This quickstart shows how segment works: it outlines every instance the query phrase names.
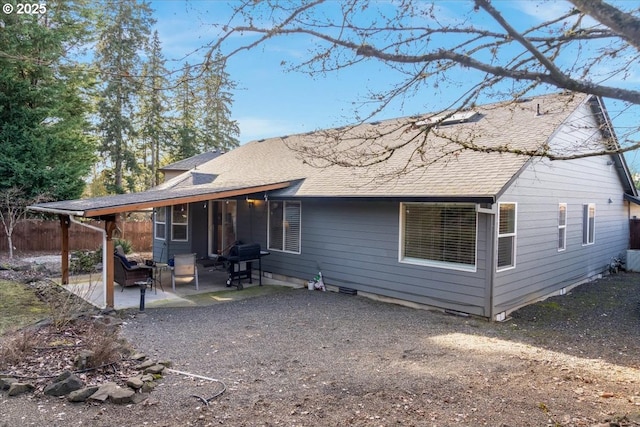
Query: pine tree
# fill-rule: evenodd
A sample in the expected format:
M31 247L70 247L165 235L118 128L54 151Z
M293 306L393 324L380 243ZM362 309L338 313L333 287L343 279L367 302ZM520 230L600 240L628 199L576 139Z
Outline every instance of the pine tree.
M231 92L236 86L234 82L230 80L229 74L225 71L224 62L219 52L213 61L206 62L202 73L199 93L201 94L202 114L200 137L202 150L207 151L214 149L219 149L223 151L227 151L239 145L238 138L240 131L237 121L230 119L233 100Z
M167 78L168 72L165 59L162 54L161 45L157 31L155 31L148 53L148 59L143 66L143 85L140 95L140 110L138 115L140 124L140 149L143 162L143 175L138 183L143 190L156 185L159 183L158 169L160 164L161 153L167 145L168 121L167 115L168 105L167 93L170 84Z
M199 121L199 98L196 93L196 84L190 64L185 63L182 73L176 86L174 97L174 108L175 112L174 125L174 145L170 148L169 153L171 160L175 161L187 158L203 152L198 144L198 129L197 125Z
M77 198L81 195L85 185L83 179L89 172L94 159L95 144L85 131L88 127L89 104L85 101L84 92L90 88L91 80L83 68L69 60L75 46L86 43L89 34L88 11L84 1L71 2L51 1L46 4L46 13L36 14L4 14L0 21L3 27L0 31L0 134L0 190L18 189L25 201L46 195L50 199L56 200Z
M100 6L102 11L99 21L99 34L96 49L96 64L104 81L98 104L99 123L98 127L102 141L100 152L108 157L112 176L108 186L109 191L118 193L135 190L135 175L138 170L134 141L136 137L136 129L134 121L138 93L140 89L141 53L148 43L150 28L153 22L150 6L146 1L130 0L132 1L104 0Z

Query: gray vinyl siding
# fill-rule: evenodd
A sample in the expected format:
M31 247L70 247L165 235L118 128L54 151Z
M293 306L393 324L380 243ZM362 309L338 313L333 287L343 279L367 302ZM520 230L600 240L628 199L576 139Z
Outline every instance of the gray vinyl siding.
M167 206L166 233L166 240L153 239L153 260L160 262L165 262L176 254L191 253L196 253L198 258L202 258L207 256L206 247L207 249L207 236L206 231L208 227L207 222L207 211L204 203L194 203L189 205L188 233L186 241L173 241L171 238L171 229L172 225L171 218L171 206Z
M600 274L611 259L628 249L629 229L627 214L627 202L623 201L624 189L609 156L562 161L537 160L528 166L501 197L500 202L517 202L517 237L516 268L495 273L494 292L494 313L508 311L568 286L576 284ZM596 207L595 224L595 243L591 245L582 245L583 204L594 203ZM558 252L558 207L560 203L567 203L567 235L566 250ZM560 133L557 137L567 139L567 134Z
M478 226L478 237L477 272L468 272L400 263L398 257L399 247L400 203L388 201L352 201L309 199L301 199L302 242L301 254L293 254L275 251L263 259L263 270L298 278L310 279L321 270L326 284L348 288L393 298L486 316L488 308L485 252L487 215L479 215Z
M256 195L251 204L244 199L237 199L237 239L244 243L260 243L262 251L267 249L267 203L262 200L262 195Z

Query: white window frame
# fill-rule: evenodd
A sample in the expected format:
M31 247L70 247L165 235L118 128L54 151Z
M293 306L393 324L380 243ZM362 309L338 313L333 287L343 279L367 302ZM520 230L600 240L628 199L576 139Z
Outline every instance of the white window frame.
M302 217L302 205L300 201L269 200L267 206L267 215L268 219L267 224L267 246L269 250L286 253L297 254L301 254ZM280 209L282 210L282 248L275 248L271 246L272 225L271 210L272 203L281 203ZM287 240L291 241L287 218L286 214L288 205L298 205L298 233L296 241L296 247L294 250L287 246Z
M558 252L564 251L566 250L567 234L567 210L568 208L567 203L559 203L558 206Z
M475 204L463 203L435 203L413 202L400 203L399 226L400 233L399 240L399 254L398 261L401 263L454 270L470 272L477 272L477 253L478 241L477 237L478 229L478 222L477 207ZM450 262L438 260L422 258L410 257L405 255L405 242L407 233L406 224L406 208L416 205L452 205L462 206L461 205L472 207L476 211L474 225L474 251L473 256L474 260L473 264Z
M496 271L499 272L516 268L517 227L518 211L516 202L500 202L498 205L498 214L496 217L497 222L496 227L497 234L496 241ZM500 218L501 206L511 204L514 208L514 215L513 232L501 233L500 230ZM500 239L512 238L511 253L511 264L502 266L498 266L500 249Z
M166 207L158 207L160 208L155 208L154 223L154 239L159 240L165 241L166 239L167 231L166 227L167 209ZM158 225L162 225L164 230L164 236L160 237L158 235ZM164 212L164 221L159 221L158 219L159 215L159 212Z
M183 204L171 205L171 240L176 241L185 242L189 240L189 203L181 203ZM177 222L174 216L177 207L185 205L184 211L179 212L185 212L186 222ZM176 226L185 227L185 239L179 239L175 238L175 230Z
M585 246L593 245L595 242L595 232L596 210L596 203L587 203L583 205L582 233L582 245Z

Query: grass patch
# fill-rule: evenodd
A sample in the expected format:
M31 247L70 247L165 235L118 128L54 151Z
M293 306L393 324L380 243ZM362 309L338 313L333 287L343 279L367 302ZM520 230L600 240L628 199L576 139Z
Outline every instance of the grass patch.
M21 283L0 280L0 314L0 334L19 329L49 316L49 307L37 297L36 293Z

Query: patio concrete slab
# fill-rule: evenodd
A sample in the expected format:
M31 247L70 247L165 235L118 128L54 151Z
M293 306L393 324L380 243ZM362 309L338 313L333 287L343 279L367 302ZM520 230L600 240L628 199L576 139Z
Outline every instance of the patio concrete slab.
M254 276L251 283L246 279L242 281L243 289L239 290L234 286L226 287L227 272L220 270L205 270L199 272L199 290L195 289L195 282L188 279L176 279L175 293L172 288L170 272L166 272L159 277L160 281L156 282L152 288L145 288L144 299L145 309L155 307L208 305L226 301L241 299L263 293L268 293L281 290L280 288L300 288L300 285L267 278L262 279L263 289L251 289L258 287L259 279ZM70 283L64 287L99 308L105 308L106 302L101 274L80 276L70 277ZM114 289L114 306L115 310L132 309L139 309L141 304L141 293L139 287L133 286L124 288L116 283ZM60 279L56 279L59 284Z

